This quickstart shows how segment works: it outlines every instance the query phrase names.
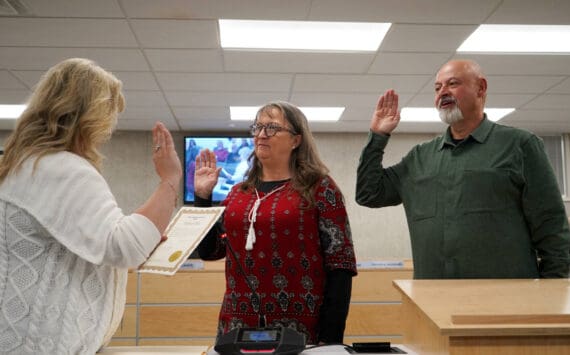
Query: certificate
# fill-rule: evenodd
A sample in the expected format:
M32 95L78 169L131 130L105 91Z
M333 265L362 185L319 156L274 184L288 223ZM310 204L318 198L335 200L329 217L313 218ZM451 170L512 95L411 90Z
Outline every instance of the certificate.
M169 275L174 275L182 265L196 248L221 215L225 208L224 206L219 207L200 208L194 207L181 207L169 224L165 232L168 238L157 247L143 264L139 268L139 272Z

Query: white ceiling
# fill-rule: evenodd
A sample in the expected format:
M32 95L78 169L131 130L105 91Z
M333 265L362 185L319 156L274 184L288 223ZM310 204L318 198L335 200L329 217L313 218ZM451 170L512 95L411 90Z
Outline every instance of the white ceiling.
M157 119L175 131L243 131L251 122L230 122L229 105L254 106L273 100L286 100L301 106L345 106L346 110L338 123L311 123L314 132L366 132L378 95L392 87L399 92L401 106L433 106L433 75L444 62L457 57L474 59L482 65L489 82L488 107L515 107L516 111L500 122L545 134L570 132L570 55L459 55L454 51L479 24L570 24L570 0L209 0L0 0L0 10L7 12L6 3L21 5L20 14L0 16L0 104L24 103L41 74L51 66L67 57L87 57L114 73L124 82L127 108L119 120L119 130L149 130ZM333 53L221 50L217 22L219 18L231 19L393 22L393 25L377 52ZM396 132L440 132L445 127L440 123L401 123ZM13 124L0 123L0 129L12 128Z

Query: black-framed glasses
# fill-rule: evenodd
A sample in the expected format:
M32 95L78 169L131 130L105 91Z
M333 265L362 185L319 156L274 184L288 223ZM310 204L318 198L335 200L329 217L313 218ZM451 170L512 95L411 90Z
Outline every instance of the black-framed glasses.
M271 123L266 125L260 124L254 124L250 126L250 132L252 136L257 136L262 132L260 131L265 130L265 134L267 137L271 137L276 135L278 131L286 131L294 135L298 134L294 131L288 128L283 127L276 124Z

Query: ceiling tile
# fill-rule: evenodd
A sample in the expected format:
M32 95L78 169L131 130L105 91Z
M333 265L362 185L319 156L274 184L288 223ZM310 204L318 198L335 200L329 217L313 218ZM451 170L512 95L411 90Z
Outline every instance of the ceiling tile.
M296 74L292 91L297 92L350 92L354 93L363 92L368 92L381 93L388 89L393 88L400 92L413 93L417 92L425 85L426 81L431 79L430 75L347 75L303 74Z
M570 94L570 78L566 78L561 82L548 91L550 93L569 94Z
M140 51L135 49L106 49L84 48L67 48L15 47L2 47L0 51L0 68L15 70L40 70L44 71L61 61L68 58L79 57L92 59L104 68L113 71L130 70L134 71L149 70L148 66Z
M126 21L121 19L70 19L48 18L2 18L0 22L0 43L5 46L39 46L62 47L138 47L137 43ZM42 29L38 31L30 31L30 28Z
M143 48L193 48L210 49L219 47L219 41L217 21L213 20L131 20L131 24L138 40Z
M537 109L560 110L570 110L570 94L545 94L539 96L534 100L529 103L522 108L527 109Z
M12 73L15 76L20 80L30 89L34 87L45 72L46 71L40 70L26 70L28 71L13 70Z
M139 90L148 90L152 91L159 90L159 87L152 73L148 72L136 72L118 71L113 72L119 80L120 79L123 83L123 89L132 91Z
M172 106L173 110L176 117L182 122L197 120L211 121L216 120L222 120L226 121L230 119L229 107L225 106L213 107L215 106Z
M20 80L9 72L5 70L0 70L0 89L7 89L26 90L28 89Z
M194 50L172 49L147 49L145 52L152 68L157 71L161 71L172 72L176 71L187 72L219 72L223 71L222 50Z
M23 2L28 6L32 15L46 17L81 17L85 18L96 17L103 17L107 18L118 17L124 17L116 0L99 0L95 1L89 0L75 0L71 1L67 0L51 0L47 1L43 0L24 0Z
M268 92L221 92L217 93L169 91L165 93L169 103L173 106L218 106L223 103L229 106L254 106L261 105L267 102L277 100L286 100L287 102L288 93Z
M456 58L472 59L479 63L483 70L488 75L545 75L549 76L564 75L570 75L570 55L518 55L510 54L506 55L490 54L458 54Z
M270 91L285 92L290 90L292 79L292 75L288 74L259 74L255 73L251 74L237 73L157 73L157 77L163 89L169 91L185 90L190 91Z
M380 53L373 62L368 72L372 74L397 74L408 75L412 74L419 75L434 75L444 63L448 60L451 55L450 53L391 53Z
M507 75L486 75L488 85L487 89L489 96L496 94L515 94L542 93L562 81L564 77L562 76L549 76ZM426 93L433 94L434 90L434 79L430 79L429 84L422 89L422 93Z
M188 19L197 18L201 18L252 19L305 19L309 13L310 0L240 0L239 5L233 0L218 0L214 1L194 0L120 0L130 18L160 18L177 19L184 18Z
M369 66L374 56L374 53L349 53L300 52L296 53L289 52L273 51L262 52L256 51L248 51L226 50L224 54L225 69L229 71L248 72L305 73L364 73Z
M455 0L376 0L313 0L311 10L310 20L322 20L334 18L340 21L361 21L384 22L452 24L471 24L483 22L502 0L481 0L477 1Z
M355 108L361 107L374 109L381 93L321 93L294 93L291 98L291 102L301 106L349 106ZM407 94L404 94L399 96L402 102L408 100L411 95Z
M127 102L126 108L120 115L119 121L124 120L153 120L157 121L168 120L173 120L174 118L168 106L165 105L161 106L135 106L134 102Z
M551 24L568 25L570 22L570 2L565 0L545 0L541 1L531 0L503 0L501 3L486 21L486 23L493 24Z
M128 90L160 90L153 76L150 72L136 72L114 71L112 72L117 78L123 82L123 89ZM32 88L46 71L13 71L13 74L25 83L28 87Z
M501 108L518 108L522 107L536 97L536 95L532 94L488 94L486 101L486 107Z
M125 98L127 107L128 106L153 107L166 107L168 106L162 92L158 91L124 91Z
M542 93L560 83L563 79L563 77L557 76L487 76L488 86L488 92L491 96L496 93Z

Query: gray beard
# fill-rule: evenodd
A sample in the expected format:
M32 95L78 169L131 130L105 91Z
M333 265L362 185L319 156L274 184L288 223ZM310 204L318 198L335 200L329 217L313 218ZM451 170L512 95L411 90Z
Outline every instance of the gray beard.
M463 120L463 116L461 111L457 105L453 105L455 106L451 109L438 109L439 116L442 122L449 125L460 121Z

